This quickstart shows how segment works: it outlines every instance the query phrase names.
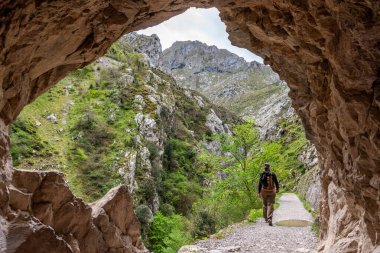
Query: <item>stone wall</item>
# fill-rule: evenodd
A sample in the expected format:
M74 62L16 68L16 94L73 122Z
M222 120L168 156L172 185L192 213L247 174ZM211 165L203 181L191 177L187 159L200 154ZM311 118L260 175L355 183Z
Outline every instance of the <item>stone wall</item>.
M309 202L311 206L314 210L319 211L320 204L321 190L321 185L319 173L320 171L318 165L313 168L309 170L303 175L302 176L298 182L295 188L296 192L300 194Z
M379 67L380 7L378 0L348 0L334 1L306 0L302 1L284 0L280 1L266 0L247 1L211 0L187 1L183 0L139 1L105 0L63 1L4 0L0 4L0 63L0 105L1 131L0 174L2 178L0 189L2 223L9 223L13 218L9 214L14 211L8 201L11 173L9 160L7 127L27 103L31 102L69 72L90 62L102 55L111 44L124 33L153 25L182 12L190 6L207 7L216 6L221 12L220 16L225 23L231 40L235 45L247 48L260 55L288 83L293 106L302 119L309 139L315 144L320 155L322 192L321 213L321 237L324 241L319 250L326 252L373 252L376 247L380 250L380 131L380 88ZM5 244L4 234L10 234L11 228L2 225L0 243ZM54 233L35 230L33 238L39 239L39 233ZM57 241L50 247L61 247Z

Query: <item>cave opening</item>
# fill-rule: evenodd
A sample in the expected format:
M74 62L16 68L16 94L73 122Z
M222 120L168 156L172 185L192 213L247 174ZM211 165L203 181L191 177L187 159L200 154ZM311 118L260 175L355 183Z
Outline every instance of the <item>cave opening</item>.
M322 194L321 213L321 252L376 252L379 248L379 206L378 112L377 89L371 85L377 81L379 50L377 44L379 31L378 8L375 2L352 3L348 0L337 3L319 3L286 1L279 3L253 3L231 1L212 3L221 11L220 15L234 44L259 53L264 59L289 85L292 104L303 123L307 136L316 146L320 157ZM121 245L112 245L105 238L112 235L102 221L106 217L112 221L113 228L122 228L121 234L137 248L142 245L139 239L137 220L131 217L126 221L110 207L115 205L123 209L133 208L120 196L128 192L125 187L115 189L90 208L70 193L67 187L57 187L52 190L51 186L64 185L62 175L49 172L35 173L31 171L12 170L8 150L8 126L25 105L31 102L62 78L70 71L84 66L105 52L112 43L125 32L144 28L158 23L182 12L191 5L199 7L211 7L208 2L195 3L114 3L106 5L82 2L70 6L59 0L54 6L46 3L39 5L12 5L6 2L0 4L10 11L4 18L4 24L1 57L2 107L1 111L2 147L1 221L3 225L1 231L2 248L11 247L11 252L37 252L42 237L50 239L46 248L52 247L61 252L102 252ZM102 146L113 145L107 126L98 121L96 113L91 112L92 108L83 108L88 114L76 123L91 129L91 136L86 136L86 143L73 149L78 159L87 160L88 143L94 143L101 147L90 151L97 155L102 153ZM128 101L128 94L118 97L112 92L102 94L96 92L86 99L90 100L99 95L115 99L115 104ZM27 123L20 122L15 126L26 134L33 134L40 122ZM91 87L103 86L110 87L108 82L100 83L94 82L79 88L78 93L85 92ZM189 146L172 139L168 148L187 150ZM99 156L94 156L87 168L93 173L99 165ZM88 77L90 70L85 68L72 74L83 79ZM142 69L149 64L142 59L135 71L142 79ZM55 152L45 146L46 156L42 159L47 164ZM159 153L154 145L146 146L145 155ZM205 68L195 73L222 72L217 68ZM19 151L33 154L44 147L37 145L30 150ZM58 94L46 93L43 98L47 101L55 99ZM51 114L46 114L43 118L54 124L57 119ZM134 146L127 134L119 137ZM112 48L114 57L122 57L116 48ZM165 74L156 70L153 74L161 78ZM140 122L152 123L151 119L142 117ZM16 210L23 210L24 217L22 221ZM115 79L115 72L111 71L105 75ZM129 63L136 63L141 60L134 56ZM152 188L142 193L152 197ZM33 216L43 223L32 224ZM84 137L79 130L73 138ZM35 144L35 140L28 140L21 134L20 138ZM88 230L86 226L94 222L96 226ZM110 186L97 182L105 190ZM148 155L151 162L155 164L155 157ZM197 79L197 88L202 86L201 80ZM64 235L65 240L56 240L60 235ZM154 182L148 180L145 185L151 186ZM90 176L95 179L100 175L96 173ZM170 108L165 108L163 114L170 112ZM190 95L199 106L196 96ZM69 83L65 92L71 92ZM61 213L70 213L65 219ZM114 175L101 175L110 179ZM83 190L94 191L89 186ZM110 118L115 111L108 111ZM129 152L129 158L137 155ZM176 68L183 69L183 65L179 64ZM64 133L58 128L57 135ZM64 18L58 13L67 13ZM118 76L121 80L129 76ZM143 107L152 105L144 102ZM130 71L126 65L124 71ZM136 116L128 114L126 118Z
M72 194L88 203L100 201L112 188L125 185L132 197L134 210L141 225L145 244L151 250L161 252L159 248L165 245L157 239L155 227L163 219L177 219L180 225L191 224L192 230L180 229L182 240L159 238L179 245L186 243L188 235L208 236L233 223L243 220L251 210L260 208L260 201L255 195L255 188L264 160L272 164L272 171L278 175L283 191L297 191L313 205L311 209L317 216L320 186L318 179L319 170L315 148L306 140L301 121L291 107L287 84L268 66L263 64L263 59L246 50L232 46L223 23L216 8L206 9L191 8L181 14L153 27L124 35L110 47L105 55L86 67L74 71L24 109L11 125L10 148L14 168L21 170L49 171L54 170L64 173ZM245 149L248 153L243 170L235 169L241 165L229 155L222 138L246 138L249 134L258 138L252 147ZM226 190L224 184L239 184L250 185L247 190L234 186L226 196L206 192ZM246 136L239 136L238 132L248 124L251 129L245 131ZM212 165L202 157L207 155L210 160L219 161L219 166ZM220 203L211 205L207 202L225 198ZM241 204L233 206L221 204L229 202ZM199 172L207 168L209 175ZM239 172L249 179L239 178ZM211 227L203 231L204 223ZM178 251L178 246L166 250ZM313 247L317 240L314 234Z

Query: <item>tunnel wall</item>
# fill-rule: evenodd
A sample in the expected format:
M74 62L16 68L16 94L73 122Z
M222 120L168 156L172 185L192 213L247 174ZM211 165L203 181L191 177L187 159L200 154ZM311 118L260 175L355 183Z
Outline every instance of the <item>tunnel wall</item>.
M288 83L293 106L303 121L307 136L315 145L321 158L321 182L323 190L321 205L321 252L373 252L380 244L380 134L379 130L380 116L380 5L379 1L329 0L290 0L224 1L220 0L178 1L161 0L131 1L113 0L65 1L4 0L0 4L0 62L0 121L0 171L2 179L0 186L1 214L2 230L0 234L0 246L9 240L9 224L18 224L19 215L9 202L10 189L14 189L13 172L9 158L9 141L7 128L25 106L73 70L82 67L104 54L107 48L124 33L155 25L186 10L189 6L204 7L218 7L222 21L226 24L230 39L234 45L246 48L259 55ZM26 210L31 219L35 218L33 211ZM50 231L53 236L58 231Z

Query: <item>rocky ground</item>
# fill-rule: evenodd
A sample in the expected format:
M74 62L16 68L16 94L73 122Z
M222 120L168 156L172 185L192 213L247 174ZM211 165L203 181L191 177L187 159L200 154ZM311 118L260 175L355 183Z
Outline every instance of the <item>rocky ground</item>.
M281 206L274 212L274 226L271 227L261 219L255 224L245 223L234 225L232 231L223 238L218 239L216 238L200 241L194 245L185 246L180 249L178 253L188 253L192 252L203 253L247 252L256 253L266 253L270 252L283 253L291 253L298 252L313 253L319 240L311 230L311 226L301 227L292 227L275 225L278 222L291 220L295 219L312 222L312 217L305 209L296 195L292 194L283 194L279 201Z

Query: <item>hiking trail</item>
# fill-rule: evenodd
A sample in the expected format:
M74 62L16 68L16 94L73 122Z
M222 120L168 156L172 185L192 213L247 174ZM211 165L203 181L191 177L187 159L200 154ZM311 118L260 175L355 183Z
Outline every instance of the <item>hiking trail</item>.
M314 253L318 242L318 238L311 230L311 225L313 221L311 214L305 209L302 203L296 195L292 193L283 193L279 200L280 206L274 211L273 226L271 227L261 218L254 224L245 222L232 225L228 230L233 230L223 238L219 239L215 238L199 241L193 245L185 246L180 249L179 253L216 253L239 252L264 253ZM289 224L293 225L298 225L299 227L284 226Z

